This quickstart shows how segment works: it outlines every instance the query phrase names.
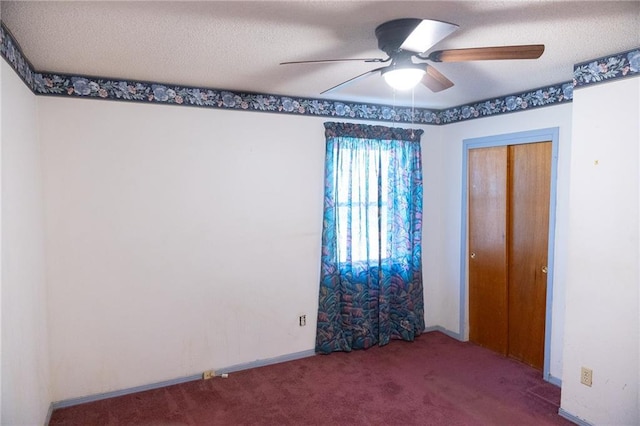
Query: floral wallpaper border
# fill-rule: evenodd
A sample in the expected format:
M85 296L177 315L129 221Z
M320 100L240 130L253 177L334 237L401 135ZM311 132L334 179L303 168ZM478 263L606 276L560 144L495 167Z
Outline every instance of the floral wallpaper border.
M624 78L635 76L640 73L640 48L636 48L628 51L602 57L574 65L574 85L577 89L582 86L607 82L615 79Z
M301 98L268 94L248 93L227 90L193 87L147 82L36 71L22 52L17 42L5 25L0 21L0 54L14 69L27 86L37 95L45 95L165 104L288 114L346 118L387 122L438 125L446 124L558 104L572 101L574 87L637 74L640 60L640 50L634 50L578 65L574 68L574 81L560 83L523 92L440 110L364 103L356 103L323 99Z

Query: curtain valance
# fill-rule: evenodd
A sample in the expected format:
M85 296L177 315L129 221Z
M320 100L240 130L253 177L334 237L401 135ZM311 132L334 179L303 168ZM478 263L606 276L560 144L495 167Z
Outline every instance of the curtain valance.
M365 139L390 140L397 140L415 142L419 142L424 130L418 129L411 129L395 128L377 125L370 125L349 123L329 122L324 122L326 138L335 137L349 137Z

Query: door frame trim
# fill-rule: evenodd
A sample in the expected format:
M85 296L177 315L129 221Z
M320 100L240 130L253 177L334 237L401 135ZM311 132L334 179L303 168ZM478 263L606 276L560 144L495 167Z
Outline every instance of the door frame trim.
M467 139L463 139L462 162L462 196L460 273L460 304L459 333L463 340L468 340L469 332L468 318L469 314L468 297L468 207L468 153L471 149L552 141L550 202L549 207L548 265L546 301L543 379L558 385L558 379L550 376L551 333L553 302L553 278L554 274L556 210L559 127L553 127L527 131Z

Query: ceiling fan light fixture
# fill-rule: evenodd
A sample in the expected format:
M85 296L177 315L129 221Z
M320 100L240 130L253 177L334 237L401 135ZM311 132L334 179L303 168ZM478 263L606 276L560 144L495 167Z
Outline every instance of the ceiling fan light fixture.
M425 74L425 70L424 67L408 67L396 68L394 67L389 69L382 71L383 78L387 84L396 90L401 91L412 89L421 81Z
M390 65L369 70L321 92L323 94L342 88L375 74L382 75L387 84L396 90L403 91L411 89L420 83L428 89L435 93L454 87L454 83L434 67L423 62L414 64L413 59L435 62L455 62L489 60L528 59L535 59L540 57L544 51L544 44L484 47L430 51L434 45L458 29L458 25L436 20L413 18L401 18L382 23L374 29L379 49L387 54L387 58L362 58L328 59L284 62L280 64L327 63L350 61L359 61L381 63L390 63Z

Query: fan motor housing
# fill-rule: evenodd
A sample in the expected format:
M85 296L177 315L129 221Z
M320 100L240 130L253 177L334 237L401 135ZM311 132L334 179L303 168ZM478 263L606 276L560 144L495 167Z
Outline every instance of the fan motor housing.
M390 21L379 25L375 30L375 34L378 41L378 47L388 55L391 56L399 51L401 46L407 38L422 21L422 19L414 18L404 18Z

